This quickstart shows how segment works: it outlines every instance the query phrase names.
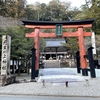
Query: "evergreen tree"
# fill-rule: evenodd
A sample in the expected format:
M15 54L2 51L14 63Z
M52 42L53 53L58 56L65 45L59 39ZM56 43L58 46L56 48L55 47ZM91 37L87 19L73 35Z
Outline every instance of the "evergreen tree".
M3 16L8 17L19 18L23 18L25 13L25 10L26 0L0 0L0 15Z

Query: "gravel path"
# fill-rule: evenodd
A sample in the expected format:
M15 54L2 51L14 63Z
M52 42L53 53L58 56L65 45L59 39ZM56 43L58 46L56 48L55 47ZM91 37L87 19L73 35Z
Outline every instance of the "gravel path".
M3 94L12 94L33 95L54 96L85 96L100 97L100 77L94 78L93 79L89 77L88 78L88 82L86 81L78 82L74 82L68 83L68 87L66 87L65 83L56 84L54 83L45 83L44 85L46 86L43 86L43 84L44 83L34 82L20 83L8 85L9 86L0 87L0 93ZM100 71L97 70L99 74ZM84 78L86 78L85 76Z

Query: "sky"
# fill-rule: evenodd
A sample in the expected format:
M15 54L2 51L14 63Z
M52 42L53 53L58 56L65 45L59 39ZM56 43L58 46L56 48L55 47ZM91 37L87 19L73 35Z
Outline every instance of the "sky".
M71 6L73 7L77 6L75 7L79 7L83 4L85 4L85 0L59 0L62 1L66 1L71 2ZM39 1L41 3L46 3L46 4L50 2L52 0L27 0L28 5L29 4L33 4L37 1Z

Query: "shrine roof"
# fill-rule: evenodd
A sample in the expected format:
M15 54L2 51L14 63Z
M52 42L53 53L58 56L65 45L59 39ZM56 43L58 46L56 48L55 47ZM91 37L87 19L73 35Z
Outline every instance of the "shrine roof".
M61 39L48 39L44 40L46 41L46 47L57 47L64 46L61 44L66 42L65 41L62 37Z
M46 26L59 24L66 25L80 25L87 24L91 24L96 20L94 19L89 19L85 20L80 20L66 21L39 21L29 20L25 20L21 21L25 24L23 25L43 25L41 26L45 25L43 26L47 25Z

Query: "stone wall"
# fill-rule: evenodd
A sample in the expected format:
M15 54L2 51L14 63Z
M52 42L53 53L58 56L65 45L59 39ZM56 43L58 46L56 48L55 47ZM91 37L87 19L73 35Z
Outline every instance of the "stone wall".
M0 28L5 29L7 28L5 27L15 27L17 25L21 25L23 23L19 20L12 19L14 18L0 16Z

